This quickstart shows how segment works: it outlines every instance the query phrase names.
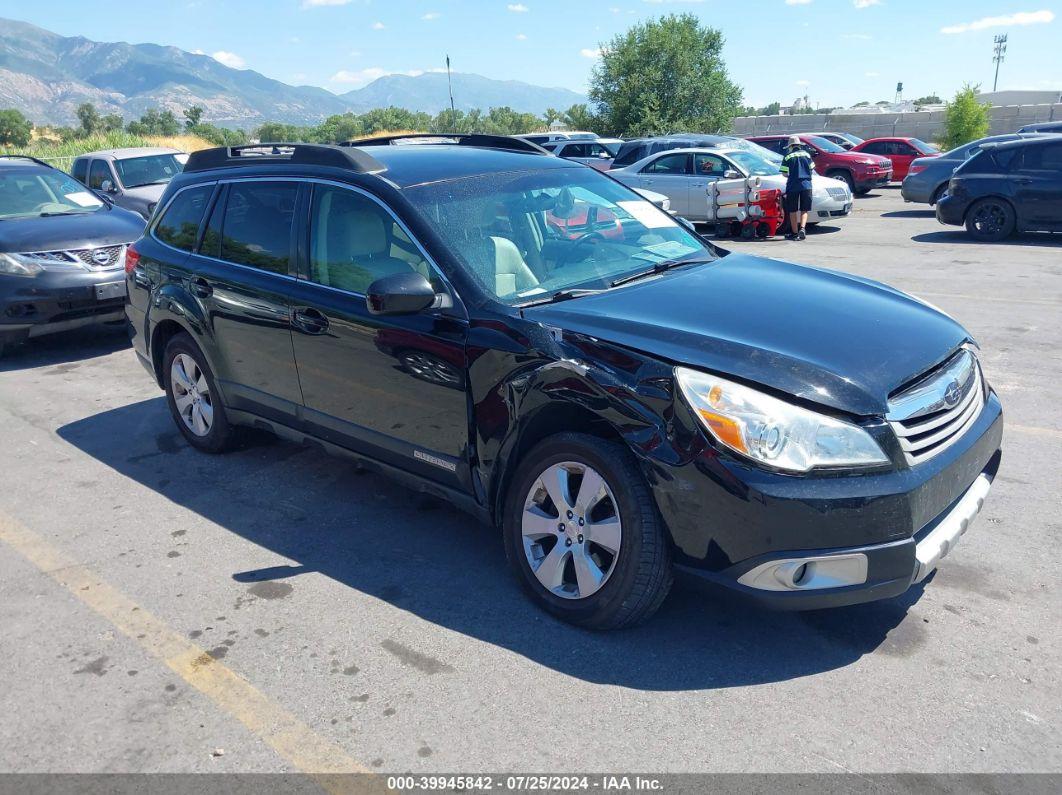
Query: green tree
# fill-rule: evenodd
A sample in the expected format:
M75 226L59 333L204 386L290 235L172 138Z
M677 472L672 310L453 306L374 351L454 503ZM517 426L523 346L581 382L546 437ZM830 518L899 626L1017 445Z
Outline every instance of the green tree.
M122 116L119 114L109 114L100 118L99 131L104 133L122 130L124 123Z
M173 112L169 110L160 111L155 108L150 108L143 114L139 120L130 122L127 126L127 131L135 135L150 136L175 136L181 131L181 126Z
M194 105L183 111L186 129L190 129L200 124L201 123L204 110L202 106Z
M589 93L601 119L599 132L625 136L656 134L679 130L717 132L729 130L732 119L741 108L742 90L729 79L722 57L723 37L718 30L702 25L693 13L668 16L635 25L626 32L613 38L602 50L601 59L592 72Z
M966 84L956 94L953 100L946 104L944 125L945 129L941 143L945 151L973 140L984 137L988 134L990 121L990 107L979 100L978 95L979 86L973 86Z
M245 131L241 130L232 130L218 127L208 123L201 123L189 129L190 133L204 139L217 146L236 146L248 143L249 139Z
M573 105L563 112L561 119L567 127L572 130L582 130L589 131L593 130L600 125L600 121L590 110L587 105L582 103Z
M32 123L25 118L21 112L16 109L5 109L0 111L0 144L17 147L26 147L30 141L33 127Z
M938 96L934 94L930 94L919 98L914 101L915 106L941 104L943 100Z
M555 108L549 107L546 110L543 116L544 125L547 130L551 128L554 123L562 119L562 113Z
M77 107L75 112L80 124L80 133L85 136L91 135L99 131L101 123L101 117L95 106L90 103L83 103Z

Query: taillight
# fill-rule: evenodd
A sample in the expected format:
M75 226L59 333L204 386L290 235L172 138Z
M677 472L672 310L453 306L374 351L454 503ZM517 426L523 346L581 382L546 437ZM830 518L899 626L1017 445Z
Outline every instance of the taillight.
M909 168L909 174L915 174L919 173L924 170L927 166L924 164L912 164Z
M133 244L126 247L124 268L126 275L131 274L136 267L140 259L140 255Z

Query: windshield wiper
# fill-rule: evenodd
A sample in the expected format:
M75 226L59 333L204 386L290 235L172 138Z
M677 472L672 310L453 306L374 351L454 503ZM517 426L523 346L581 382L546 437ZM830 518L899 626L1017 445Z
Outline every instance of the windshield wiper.
M48 211L40 213L38 217L58 217L70 215L91 214L97 210L74 210L76 211L60 212Z
M616 287L637 280L664 272L672 268L685 265L696 264L703 264L715 261L715 258L698 257L696 258L680 258L665 260L655 263L651 268L636 272L612 281L609 287Z
M539 299L530 301L517 305L522 308L563 301L604 292L602 289L564 289L553 293L550 295Z

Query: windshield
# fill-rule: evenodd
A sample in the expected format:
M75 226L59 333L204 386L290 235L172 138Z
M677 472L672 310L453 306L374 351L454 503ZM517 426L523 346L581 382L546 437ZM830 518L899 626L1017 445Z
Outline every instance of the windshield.
M771 162L755 153L750 151L735 151L727 154L732 159L748 174L752 176L771 176L780 174L780 169L778 164Z
M569 289L607 289L617 279L646 270L666 261L715 259L714 255L700 240L663 211L619 183L592 170L581 168L548 169L536 171L494 173L419 186L403 193L440 236L467 272L489 293L508 305L532 302Z
M771 163L781 164L783 156L754 142L744 139L736 138L731 141L727 142L727 145L737 149L743 150Z
M826 139L819 136L807 136L806 141L824 152L833 153L844 153L846 150L842 147Z
M909 140L910 144L923 154L930 154L940 152L939 148L932 144L927 143L919 139L913 138Z
M122 184L127 188L133 188L151 184L166 184L183 169L173 153L138 157L114 161L117 174Z
M95 212L105 206L95 195L65 173L55 170L18 169L0 169L0 219L54 215L81 214Z
M858 145L864 142L864 139L849 133L840 133L839 135L847 140L854 145Z
M599 140L598 143L607 150L612 157L615 158L619 151L623 143L622 141L605 141Z

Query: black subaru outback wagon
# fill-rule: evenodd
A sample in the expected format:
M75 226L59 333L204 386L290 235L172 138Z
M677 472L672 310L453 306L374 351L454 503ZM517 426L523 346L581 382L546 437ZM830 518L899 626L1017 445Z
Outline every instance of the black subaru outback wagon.
M453 502L501 529L508 556L522 584L545 608L570 621L600 629L630 625L654 613L678 572L724 585L777 607L818 608L896 596L926 578L978 514L1000 462L1001 404L981 373L976 346L961 325L926 303L864 278L718 250L631 190L593 169L545 155L534 144L489 135L356 141L354 146L277 145L198 151L169 187L147 232L127 253L128 313L137 354L165 392L177 427L198 450L222 452L239 426L256 426L348 456Z

